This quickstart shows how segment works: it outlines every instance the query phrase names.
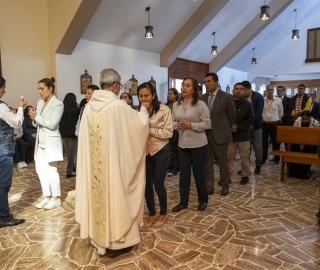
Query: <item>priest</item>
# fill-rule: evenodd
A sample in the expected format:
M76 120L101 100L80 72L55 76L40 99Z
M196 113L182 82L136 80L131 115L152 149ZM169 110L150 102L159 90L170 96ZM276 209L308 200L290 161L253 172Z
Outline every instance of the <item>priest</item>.
M113 69L105 69L101 71L100 78L101 91L94 91L93 95L84 110L80 126L78 147L75 207L75 219L80 225L80 237L84 239L89 237L92 245L96 247L100 256L106 253L109 257L114 258L131 250L133 246L140 242L139 225L142 221L144 205L146 143L149 132L149 116L147 110L150 104L144 104L139 112L128 106L125 101L116 99L122 87L120 74Z

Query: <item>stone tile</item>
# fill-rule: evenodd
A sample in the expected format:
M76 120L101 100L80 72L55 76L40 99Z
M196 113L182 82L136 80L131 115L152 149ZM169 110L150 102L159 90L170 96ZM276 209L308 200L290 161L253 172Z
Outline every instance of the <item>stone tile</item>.
M176 243L172 243L164 241L160 241L156 246L156 248L164 253L169 256L171 256L175 253L176 249L180 246ZM188 244L187 245L188 247Z
M234 238L229 241L230 244L234 244L240 246L249 248L254 249L259 249L261 250L265 248L267 246L254 242L255 241L250 241L242 239L241 239Z
M188 263L196 258L200 253L199 251L191 250L188 251L183 253L182 253L178 255L172 257L174 260L181 264L185 264Z
M240 259L235 262L235 266L238 267L239 270L241 269L246 270L252 270L250 269L259 270L265 270L265 268L257 265L245 260Z
M296 265L300 263L301 263L301 261L295 257L292 256L284 252L280 252L279 254L275 256L277 258L283 261Z
M310 241L318 237L319 232L319 228L315 227L309 227L307 228L303 228L297 231L291 233L290 235L299 241Z
M152 268L149 269L170 269L178 265L178 263L175 259L174 260L175 256L170 257L159 251L155 250L151 250L144 255L144 258L149 261L148 262ZM183 257L185 256L180 256Z
M61 176L62 198L62 206L51 211L36 209L35 205L42 197L39 181L32 162L26 170L14 170L13 184L9 195L11 210L15 217L27 219L25 223L19 226L0 229L0 269L32 270L82 269L90 270L111 269L161 269L191 270L195 269L240 270L285 270L320 269L320 244L317 244L319 229L314 216L319 207L320 196L318 192L320 185L319 179L304 181L292 178L282 183L279 182L279 167L267 163L259 176L252 175L249 185L240 186L237 177L233 177L229 196L223 198L219 194L221 187L215 185L215 194L209 197L209 202L206 211L197 212L197 193L193 179L192 182L188 209L176 213L168 212L169 216L167 223L163 227L140 230L141 243L135 246L131 252L117 258L99 257L96 250L89 241L80 239L79 225L74 220L75 180L65 178L66 170L66 162L62 162L57 166ZM167 179L166 183L169 209L179 202L178 182L180 177L176 176ZM238 156L235 162L235 170L240 169ZM219 175L218 165L214 174ZM149 212L145 209L145 216ZM320 167L316 169L320 172Z
M229 224L228 221L224 220L217 220L219 221L215 222L211 228L208 228L208 231L213 234L218 236L222 236L225 232Z
M26 270L43 269L45 269L51 266L54 266L55 262L59 261L60 257L58 255L52 254L47 257L43 258L39 260L34 264L26 268Z
M282 265L282 263L280 260L268 255L260 253L258 255L257 253L250 250L247 250L241 257L241 258L263 267L267 269L276 269Z
M310 242L306 242L299 246L299 249L303 251L311 256L316 259L320 258L320 246L317 244Z
M71 244L68 254L69 258L75 262L80 265L84 265L89 264L92 258L97 256L97 250L93 247L89 241L90 240L74 239Z
M279 227L280 226L276 227L268 228L264 229L260 229L248 231L243 232L243 234L247 236L254 237L272 235L280 234L288 231L283 227Z
M218 250L215 256L215 263L221 265L225 265L227 264L232 265L242 254L244 250L244 248L240 246L231 244L227 244Z
M288 245L284 245L280 247L278 247L282 250L288 254L289 254L294 257L301 260L302 261L309 261L311 258L309 254L299 250L298 248Z
M279 254L281 251L281 249L277 246L273 244L269 244L266 249L263 250L262 253L273 256L274 255Z

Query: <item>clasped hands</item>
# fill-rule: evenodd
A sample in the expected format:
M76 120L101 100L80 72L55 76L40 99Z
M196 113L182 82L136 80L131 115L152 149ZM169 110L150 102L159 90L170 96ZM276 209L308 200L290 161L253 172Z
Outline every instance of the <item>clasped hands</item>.
M188 121L184 119L182 120L181 120L177 122L178 128L179 129L183 130L190 129L191 129L191 122Z

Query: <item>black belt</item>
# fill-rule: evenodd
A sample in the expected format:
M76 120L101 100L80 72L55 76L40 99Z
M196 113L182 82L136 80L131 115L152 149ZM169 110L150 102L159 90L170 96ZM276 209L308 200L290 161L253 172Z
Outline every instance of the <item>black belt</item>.
M263 121L263 123L268 125L269 124L277 124L281 121L273 121L269 122Z

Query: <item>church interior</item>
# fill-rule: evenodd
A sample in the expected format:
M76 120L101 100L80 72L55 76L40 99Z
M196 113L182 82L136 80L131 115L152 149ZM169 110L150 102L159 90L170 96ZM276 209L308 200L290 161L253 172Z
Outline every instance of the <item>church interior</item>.
M221 90L226 91L239 81L247 80L252 83L253 90L262 93L267 84L286 86L288 96L295 94L300 83L304 83L308 92L316 94L319 102L320 79L320 39L315 47L315 56L309 55L308 33L310 29L319 29L320 0L175 0L171 1L157 0L27 0L0 0L0 75L7 79L6 92L2 100L15 109L22 94L31 106L35 106L39 97L36 82L45 77L56 77L57 96L61 101L68 92L74 93L79 103L83 97L81 75L88 73L93 84L99 85L99 72L105 68L114 68L122 76L123 92L129 92L133 75L138 84L153 79L156 83L157 94L162 103L166 102L168 88L174 86L179 89L183 76L195 76L201 85L207 71L218 73ZM193 178L188 208L175 214L169 210L168 220L163 227L140 228L141 242L130 252L117 258L100 257L89 241L80 238L80 229L74 218L75 178L66 178L66 159L57 166L61 178L62 206L52 210L36 209L34 205L41 199L41 189L33 160L22 170L14 166L13 182L9 196L11 212L18 218L24 218L27 222L15 227L0 228L0 269L49 269L80 269L87 270L110 269L162 269L285 270L320 269L320 244L318 240L320 229L315 215L319 208L320 198L320 166L311 166L312 176L308 181L285 176L283 182L279 181L280 171L279 165L267 161L258 176L254 174L254 151L251 155L251 175L248 185L239 185L240 178L236 173L240 167L240 160L237 154L229 195L225 197L220 196L219 169L215 164L215 191L209 198L207 209L201 212L197 211L197 195ZM168 194L168 210L179 202L179 175L167 177L165 183ZM263 6L269 6L269 20L261 20ZM146 26L152 26L154 38L146 38ZM298 30L299 39L293 40L293 30ZM134 96L135 106L139 100ZM145 207L145 218L149 215ZM217 54L212 53L217 46ZM253 57L257 63L252 65Z

